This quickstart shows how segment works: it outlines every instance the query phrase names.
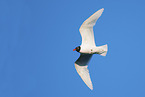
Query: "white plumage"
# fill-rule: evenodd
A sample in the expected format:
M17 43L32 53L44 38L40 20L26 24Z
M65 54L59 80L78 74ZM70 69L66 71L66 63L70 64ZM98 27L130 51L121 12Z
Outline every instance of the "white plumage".
M75 48L74 50L75 50L80 53L80 56L75 63L75 67L77 72L88 87L92 90L93 90L93 87L89 72L88 68L88 64L93 54L99 54L103 56L106 56L108 49L107 44L102 46L96 46L95 43L93 28L93 27L96 23L96 22L101 15L104 10L104 8L101 9L96 12L86 20L84 21L79 30L82 37L82 42L81 46Z

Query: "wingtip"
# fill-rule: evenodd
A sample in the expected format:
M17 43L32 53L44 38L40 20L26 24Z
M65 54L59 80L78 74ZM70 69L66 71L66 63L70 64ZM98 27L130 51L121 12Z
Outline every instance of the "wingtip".
M101 8L100 11L104 11L104 8Z
M88 87L89 88L92 90L93 90L93 86L92 81L90 83L86 83L85 81L85 83Z
M88 87L92 90L93 90L93 87Z

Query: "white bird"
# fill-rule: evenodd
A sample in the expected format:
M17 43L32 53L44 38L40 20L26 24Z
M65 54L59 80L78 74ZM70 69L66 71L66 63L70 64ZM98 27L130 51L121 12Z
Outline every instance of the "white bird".
M87 69L88 65L88 64L93 54L99 54L103 56L106 56L108 49L107 44L102 46L96 46L95 43L94 36L93 27L96 23L96 22L101 15L104 10L104 8L101 9L96 12L86 20L84 21L79 30L82 38L82 44L74 49L72 50L75 51L76 51L80 53L80 56L75 63L75 66L76 70L82 79L88 87L92 90L93 90L93 87L89 72L88 67Z

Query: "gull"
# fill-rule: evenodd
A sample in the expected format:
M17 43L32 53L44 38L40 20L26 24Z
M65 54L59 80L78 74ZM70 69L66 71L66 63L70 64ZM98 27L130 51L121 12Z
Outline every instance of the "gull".
M104 8L103 8L99 10L92 15L86 20L84 21L79 30L82 38L82 44L74 49L72 50L75 51L76 51L80 53L80 57L75 61L75 67L77 72L80 76L86 85L92 90L93 90L93 87L89 72L88 68L88 64L90 60L93 55L94 54L98 54L102 56L106 56L108 49L107 43L106 45L98 46L96 46L94 36L93 27L96 23L96 22L101 15L104 10Z

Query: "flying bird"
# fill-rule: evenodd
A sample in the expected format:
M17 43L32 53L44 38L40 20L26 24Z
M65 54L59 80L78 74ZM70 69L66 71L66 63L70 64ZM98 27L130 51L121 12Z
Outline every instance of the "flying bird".
M79 30L82 38L82 44L74 49L72 50L75 51L76 51L80 53L80 57L76 60L75 65L76 70L77 72L88 87L92 90L93 90L93 87L89 72L88 68L88 64L90 60L93 55L94 54L98 54L104 56L106 56L108 49L108 48L107 44L102 46L96 46L94 38L93 26L97 23L96 22L101 15L104 10L104 8L101 9L96 12L86 20L84 21Z

